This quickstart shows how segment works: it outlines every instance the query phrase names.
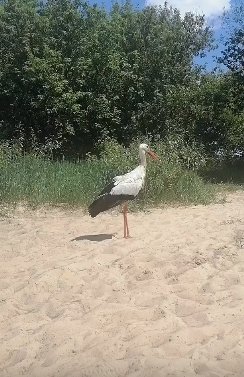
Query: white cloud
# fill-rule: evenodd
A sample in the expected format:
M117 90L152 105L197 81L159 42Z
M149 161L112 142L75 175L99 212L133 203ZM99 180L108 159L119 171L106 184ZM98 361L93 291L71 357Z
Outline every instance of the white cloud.
M183 15L187 12L191 12L199 14L203 14L207 17L210 17L217 16L223 12L223 8L227 9L226 10L230 8L230 0L168 0L167 3L171 6L179 9L182 15ZM164 6L165 0L146 0L146 4L149 5L160 5Z

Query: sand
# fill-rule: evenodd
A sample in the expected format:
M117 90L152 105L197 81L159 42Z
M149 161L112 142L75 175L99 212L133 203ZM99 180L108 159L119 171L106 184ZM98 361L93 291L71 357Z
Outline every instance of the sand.
M147 213L129 214L128 218L132 239L123 240L123 214L105 213L93 219L83 215L81 211L41 210L34 212L18 211L8 217L0 217L0 377L124 377L187 377L196 376L215 377L244 376L244 192L237 192L227 197L227 202L212 205L157 209Z

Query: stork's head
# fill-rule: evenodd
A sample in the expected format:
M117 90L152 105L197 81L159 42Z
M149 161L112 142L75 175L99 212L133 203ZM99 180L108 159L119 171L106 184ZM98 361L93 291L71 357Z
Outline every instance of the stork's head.
M147 144L143 143L141 145L140 143L139 150L142 151L143 151L149 154L154 160L158 160L158 158L150 149Z

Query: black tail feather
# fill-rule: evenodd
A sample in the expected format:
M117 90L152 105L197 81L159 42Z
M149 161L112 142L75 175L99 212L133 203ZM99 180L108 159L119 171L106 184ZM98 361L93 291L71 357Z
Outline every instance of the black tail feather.
M134 199L134 196L130 195L114 195L106 194L97 198L88 208L89 213L91 217L95 217L100 213L108 210L119 205L128 200L130 200Z

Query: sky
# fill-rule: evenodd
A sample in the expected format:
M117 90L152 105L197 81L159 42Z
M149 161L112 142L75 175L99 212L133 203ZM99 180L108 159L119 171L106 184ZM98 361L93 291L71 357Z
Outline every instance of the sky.
M228 11L231 13L232 9L237 2L244 5L244 0L167 0L167 4L179 9L182 15L189 11L200 14L204 14L207 24L213 28L214 32L214 36L218 44L219 45L217 49L207 53L207 56L204 58L196 58L195 62L199 64L205 64L207 70L210 71L216 66L216 56L220 56L221 52L223 49L223 37L227 38L226 30L222 27L221 17L224 11ZM133 5L141 9L146 5L160 5L164 6L165 0L131 0ZM111 4L111 0L90 0L90 3L105 4L106 8L109 9ZM221 68L224 69L223 65Z
M173 6L174 7L179 9L183 14L190 11L202 13L209 17L210 16L218 15L222 12L223 8L227 8L227 10L230 6L230 0L168 0L168 4ZM163 5L164 1L160 0L147 0L148 5L149 4L158 5Z

